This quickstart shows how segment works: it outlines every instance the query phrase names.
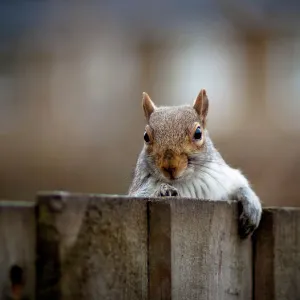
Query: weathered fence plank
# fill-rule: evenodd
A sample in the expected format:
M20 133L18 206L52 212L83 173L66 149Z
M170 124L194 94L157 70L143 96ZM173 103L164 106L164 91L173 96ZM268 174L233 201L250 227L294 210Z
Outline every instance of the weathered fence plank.
M20 202L0 201L0 300L4 294L7 294L10 287L9 273L12 266L16 264L24 270L25 280L25 294L29 296L31 299L35 299L35 244L36 240L35 215L35 210L34 203L26 202Z
M290 208L272 208L268 209L264 209L262 220L259 228L256 233L254 238L255 276L255 300L296 300L300 299L300 209Z
M149 268L150 289L149 294L151 300L167 299L180 300L208 299L215 300L224 300L239 299L243 300L252 299L252 250L251 239L243 240L239 238L237 230L237 205L224 202L216 202L182 199L171 199L158 201L154 200L149 204L150 211Z
M60 299L79 299L142 300L148 298L147 262L148 245L147 236L147 201L133 200L123 197L102 197L83 195L55 194L40 194L38 201L38 247L37 292L39 299L47 300Z

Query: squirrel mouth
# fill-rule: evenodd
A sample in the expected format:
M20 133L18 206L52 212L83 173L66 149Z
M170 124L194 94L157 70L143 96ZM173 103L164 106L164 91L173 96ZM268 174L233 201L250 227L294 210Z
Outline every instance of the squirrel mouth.
M182 176L186 167L181 169L173 168L162 168L162 172L164 176L165 177L169 180L173 180L172 181L180 179Z
M170 179L175 179L176 177L176 172L177 172L176 168L170 168L172 167L167 168L163 167L162 170L163 168L163 172L166 177Z

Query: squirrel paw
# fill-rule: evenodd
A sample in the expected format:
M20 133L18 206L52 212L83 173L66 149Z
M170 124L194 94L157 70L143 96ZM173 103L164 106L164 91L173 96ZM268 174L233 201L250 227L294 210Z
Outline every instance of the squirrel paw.
M161 184L159 189L157 193L157 196L160 197L172 197L179 196L177 189L168 184Z
M261 219L262 213L262 206L259 199L252 189L246 186L247 187L242 187L237 190L232 196L233 199L238 201L239 218L238 231L241 238L244 239L251 235L256 230L259 225Z
M261 206L257 203L257 205L252 204L254 203L244 202L239 202L239 234L241 238L246 238L252 234L257 228L259 225L261 218L262 210Z
M246 238L253 233L257 226L251 217L251 216L246 215L243 211L240 215L239 220L239 234L242 239Z

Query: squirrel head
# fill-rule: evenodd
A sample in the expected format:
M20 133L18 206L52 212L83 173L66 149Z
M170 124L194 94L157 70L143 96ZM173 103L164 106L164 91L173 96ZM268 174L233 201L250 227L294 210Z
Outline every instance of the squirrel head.
M177 106L171 107L157 107L150 98L147 93L143 93L143 98L142 102L144 113L147 123L144 134L144 147L149 165L154 173L159 177L169 181L179 180L192 172L194 167L192 163L195 156L204 151L205 147L205 142L207 137L206 126L206 121L209 103L206 91L202 89L192 105Z

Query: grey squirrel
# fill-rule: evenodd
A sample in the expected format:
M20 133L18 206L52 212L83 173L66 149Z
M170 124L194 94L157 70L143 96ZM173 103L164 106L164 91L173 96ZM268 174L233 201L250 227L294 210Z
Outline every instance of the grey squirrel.
M133 180L129 190L129 196L144 197L164 197L173 196L215 200L237 200L240 208L239 223L239 234L244 238L250 235L259 225L262 212L262 206L258 197L252 189L248 181L240 171L229 166L215 148L209 136L207 129L207 118L209 103L206 90L202 89L194 102L193 106L189 105L166 107L157 107L152 101L147 93L143 93L142 105L147 123L144 134L144 146L138 158Z

